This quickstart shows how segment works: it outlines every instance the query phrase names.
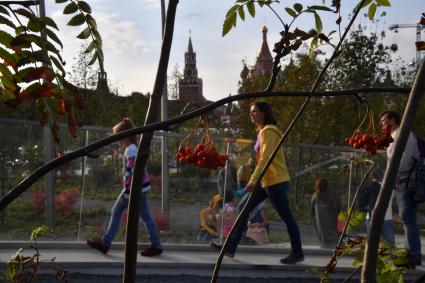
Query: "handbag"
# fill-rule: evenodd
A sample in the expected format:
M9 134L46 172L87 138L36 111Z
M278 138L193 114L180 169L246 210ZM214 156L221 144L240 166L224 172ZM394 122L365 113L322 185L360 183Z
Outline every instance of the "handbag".
M258 245L261 245L268 242L269 240L268 233L265 227L261 227L257 225L249 225L246 233L246 237L251 239L255 241Z
M418 150L420 154L420 158L415 159L414 163L410 171L409 175L407 179L407 190L413 192L415 201L420 203L425 201L425 142L421 139L417 137L417 142Z
M340 235L343 232L345 224L344 221L340 221L338 216L340 212L336 204L335 194L333 191L332 196L334 207L337 213L336 228L337 231Z
M419 203L420 203L425 201L425 159L415 159L414 164L407 180L407 188L408 190L413 192L415 201Z

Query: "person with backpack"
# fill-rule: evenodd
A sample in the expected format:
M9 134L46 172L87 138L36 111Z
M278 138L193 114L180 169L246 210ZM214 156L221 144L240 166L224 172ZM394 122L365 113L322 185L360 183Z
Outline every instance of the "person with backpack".
M414 134L410 132L399 167L396 180L396 189L395 191L401 219L404 226L405 236L405 246L408 252L409 267L414 267L421 264L421 247L420 230L417 221L417 217L416 215L418 204L414 197L414 192L408 189L408 183L409 175L416 159L420 157L417 140ZM380 113L380 123L383 130L390 130L392 138L396 141L399 135L400 115L397 111L388 110ZM395 142L392 142L387 149L387 165L393 156Z

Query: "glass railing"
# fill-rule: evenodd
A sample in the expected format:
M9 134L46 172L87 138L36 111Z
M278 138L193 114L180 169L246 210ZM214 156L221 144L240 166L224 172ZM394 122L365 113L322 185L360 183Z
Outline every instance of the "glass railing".
M221 227L231 220L222 214L219 207L216 212L210 211L206 220L212 227L216 222L217 237L209 237L201 227L200 212L210 207L213 197L221 192L231 191L233 207L237 207L243 195L243 190L238 183L237 172L253 155L253 141L213 135L214 144L220 153L230 155L227 174L218 170L206 170L193 165L179 163L175 156L179 145L189 130L179 129L180 133L156 133L152 142L151 152L147 167L151 181L151 189L148 195L150 209L161 236L162 243L184 243L191 244L222 240ZM84 241L95 235L102 235L108 224L112 206L122 189L122 150L114 143L96 151L97 158L80 158L63 165L55 170L55 198L53 234L48 235L50 241ZM350 166L350 156L357 154L346 149L329 146L305 145L288 145L284 146L291 181L289 195L291 208L300 227L303 244L319 245L310 214L310 207L314 180L321 176L327 178L329 187L336 191L346 206L366 169L358 165ZM43 132L37 122L19 121L2 119L0 123L0 194L3 195L27 176L36 168L43 164ZM31 232L34 228L46 224L45 186L43 177L0 213L0 241L11 240L28 240ZM251 237L244 237L243 244L262 244L279 245L289 242L285 226L269 202L265 202L256 219L261 222L265 215L268 220L268 240L256 237L254 231ZM74 139L63 134L61 142L56 148L57 155L64 154L111 134L109 129L97 127L86 127L78 130L78 138ZM163 186L168 193L163 192L161 161L161 135L165 135L168 149L168 185ZM123 241L125 234L124 222L128 214L124 213L121 218L122 222L114 241ZM139 236L140 242L148 242L148 237L144 226L141 221ZM201 135L193 137L192 146L200 142ZM384 158L378 155L376 159L383 169ZM163 195L169 195L169 199L163 199ZM347 167L349 172L343 173Z

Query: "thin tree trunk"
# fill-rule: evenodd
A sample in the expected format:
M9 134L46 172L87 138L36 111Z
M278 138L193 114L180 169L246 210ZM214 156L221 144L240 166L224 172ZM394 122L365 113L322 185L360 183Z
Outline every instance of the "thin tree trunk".
M376 282L376 276L377 254L379 245L380 235L385 213L387 209L393 188L396 180L396 176L398 171L400 162L413 124L419 107L419 104L425 91L425 61L423 60L418 70L403 116L400 126L399 136L395 142L394 151L393 155L387 166L384 177L382 188L379 193L378 198L373 211L368 239L365 250L364 256L363 269L361 275L361 283L372 283Z
M132 181L130 193L125 243L125 258L123 283L131 283L135 282L136 275L137 251L138 226L139 218L141 191L143 180L143 175L149 154L151 142L153 136L153 132L148 132L141 135ZM173 35L175 18L178 0L170 0L168 6L166 22L160 57L157 74L155 81L154 87L144 125L152 124L159 121L159 116L161 104L161 98L165 85Z

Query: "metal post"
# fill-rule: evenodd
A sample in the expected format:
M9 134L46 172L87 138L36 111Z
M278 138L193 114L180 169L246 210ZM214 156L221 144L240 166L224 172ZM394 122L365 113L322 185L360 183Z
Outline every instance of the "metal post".
M161 145L162 159L161 166L162 174L161 178L162 190L162 214L168 218L170 211L170 203L169 180L169 168L168 149L167 138L164 134L161 138ZM167 80L165 80L165 84L162 96L161 105L161 120L164 121L168 119L168 101ZM161 0L161 7L162 29L162 36L164 35L165 27L165 21L166 17L165 12L165 5L164 0Z
M46 225L53 228L54 222L55 200L55 176L56 170L53 170L45 175L45 195ZM55 158L54 153L54 146L49 127L45 126L43 127L44 145L44 163L47 163Z
M80 240L80 236L82 217L82 213L84 196L85 178L85 170L87 158L87 156L84 156L82 160L82 167L81 172L82 176L81 183L81 187L80 206L80 211L78 227L77 242L81 241ZM87 128L86 132L85 141L85 146L89 145L88 144L89 138L89 131Z

